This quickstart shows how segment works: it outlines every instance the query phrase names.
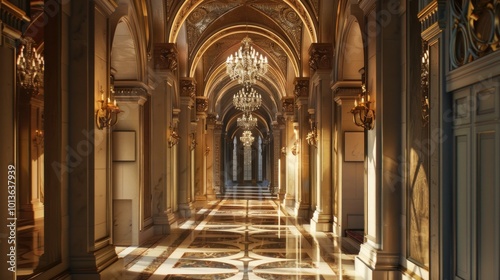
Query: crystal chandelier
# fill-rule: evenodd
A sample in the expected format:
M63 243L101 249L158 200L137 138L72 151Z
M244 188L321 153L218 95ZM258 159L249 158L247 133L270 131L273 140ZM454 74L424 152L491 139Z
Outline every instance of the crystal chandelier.
M233 105L238 109L246 113L251 112L256 110L260 107L262 103L262 99L260 94L254 89L250 87L244 87L233 96Z
M237 79L239 84L243 84L247 86L256 83L257 80L267 72L268 68L268 62L267 57L263 56L257 52L255 50L251 45L252 41L247 35L242 41L239 50L235 54L228 57L226 63L227 73L233 81Z
M243 132L241 138L240 136L240 141L242 141L243 145L247 147L252 145L253 141L254 141L254 137L252 135L251 131L247 130L246 130L244 131Z
M246 130L251 130L252 128L256 127L257 123L257 118L253 117L252 114L248 113L244 113L243 116L237 119L237 126L241 127Z
M23 40L16 63L17 65L18 82L21 87L32 95L34 96L40 94L39 89L43 87L44 73L44 58L39 54L37 52L34 46L35 42L31 37L27 37Z

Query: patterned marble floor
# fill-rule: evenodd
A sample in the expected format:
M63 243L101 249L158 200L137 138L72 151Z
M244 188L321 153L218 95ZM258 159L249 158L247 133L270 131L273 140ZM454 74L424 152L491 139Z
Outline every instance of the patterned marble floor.
M310 233L307 228L297 224L295 220L282 212L277 202L273 200L224 199L218 202L198 206L194 217L185 221L168 236L158 236L139 247L117 247L118 256L123 259L126 271L123 279L355 279L353 270L354 254L342 253L340 238L334 236L330 233Z

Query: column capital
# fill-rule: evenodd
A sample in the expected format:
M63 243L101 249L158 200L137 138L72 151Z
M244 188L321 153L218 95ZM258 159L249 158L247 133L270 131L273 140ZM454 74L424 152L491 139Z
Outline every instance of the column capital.
M208 100L206 97L202 96L197 96L196 99L196 113L198 114L202 114L207 112L208 108Z
M282 103L283 111L285 115L292 115L294 114L295 104L294 106L295 101L293 97L285 97L283 98L282 99Z
M328 43L314 43L310 45L309 54L310 56L309 61L309 65L313 72L319 70L329 70L332 68L333 52L333 48L332 44Z
M154 47L153 58L154 56L154 68L157 70L169 70L173 72L177 71L178 63L178 52L175 44L171 43L157 43Z
M294 82L294 94L296 98L304 98L302 97L308 98L309 94L309 78L307 77L302 77L300 78L296 78Z

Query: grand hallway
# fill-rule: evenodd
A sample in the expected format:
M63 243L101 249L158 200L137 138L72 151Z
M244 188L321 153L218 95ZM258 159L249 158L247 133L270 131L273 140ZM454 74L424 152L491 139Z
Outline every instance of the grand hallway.
M279 206L279 201L272 199L239 199L226 198L212 203L198 203L194 215L189 219L181 222L177 228L168 236L156 236L141 246L117 247L117 254L123 261L126 271L123 279L354 279L354 254L342 253L341 239L329 233L310 233L307 227L302 227L295 218L288 216ZM344 242L344 251L348 251L350 244Z

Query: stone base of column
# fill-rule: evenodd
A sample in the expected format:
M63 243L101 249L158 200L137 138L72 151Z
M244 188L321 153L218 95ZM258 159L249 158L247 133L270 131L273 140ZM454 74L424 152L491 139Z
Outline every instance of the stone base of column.
M155 235L159 235L170 234L172 229L177 228L178 226L177 218L176 218L175 214L170 211L165 211L164 215L160 216L157 216L153 218L154 228L154 233Z
M330 215L320 213L317 209L313 215L312 219L310 221L310 225L311 232L331 232L332 230L332 224L331 220Z
M178 210L180 218L184 218L187 219L193 216L194 214L194 208L192 204L193 203L180 203L179 206L179 210Z
M304 204L299 201L295 201L295 205L294 212L295 217L303 219L303 221L305 221L309 220L310 216L309 215L309 211L310 205L308 205Z
M207 195L196 195L195 198L196 201L206 201L207 199Z
M356 275L361 277L366 280L379 279L401 279L401 272L399 269L399 255L387 253L378 250L368 243L372 241L368 241L361 245L359 254L355 259L355 267Z
M29 204L25 204L20 206L20 210L18 216L18 223L17 221L18 226L30 225L34 224L35 220L39 219L44 217L44 207L42 203L38 201L34 201L33 203Z
M95 252L92 256L81 258L71 258L70 263L71 279L76 280L108 280L123 279L124 269L123 259L118 259L115 251L114 246L109 245Z

